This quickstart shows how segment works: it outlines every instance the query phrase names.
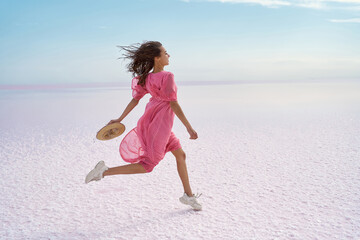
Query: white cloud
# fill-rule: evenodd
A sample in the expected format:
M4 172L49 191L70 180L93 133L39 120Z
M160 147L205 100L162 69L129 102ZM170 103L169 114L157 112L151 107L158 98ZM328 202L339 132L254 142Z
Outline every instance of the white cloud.
M330 2L345 3L355 3L360 4L360 0L321 0L324 2Z
M231 3L237 3L258 4L267 7L278 7L287 6L300 7L316 9L341 8L343 9L347 7L351 9L351 8L360 9L360 0L204 0L212 2ZM188 2L191 0L181 0Z
M214 2L231 3L242 3L255 4L259 4L263 6L270 7L288 6L292 4L287 1L277 0L210 0L208 1Z
M351 19L333 19L329 20L330 22L341 23L360 23L360 18L353 18Z
M323 2L324 1L298 1L298 3L294 3L293 5L299 7L309 8L316 9L322 9L326 8L326 7Z

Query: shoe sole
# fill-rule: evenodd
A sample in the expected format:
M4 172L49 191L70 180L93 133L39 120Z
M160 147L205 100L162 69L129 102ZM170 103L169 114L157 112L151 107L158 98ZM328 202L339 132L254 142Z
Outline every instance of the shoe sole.
M193 209L198 211L202 210L202 207L198 208L196 208L192 206L191 206L192 205L186 202L186 201L181 198L179 198L179 201L184 204L187 205L188 205L192 207Z

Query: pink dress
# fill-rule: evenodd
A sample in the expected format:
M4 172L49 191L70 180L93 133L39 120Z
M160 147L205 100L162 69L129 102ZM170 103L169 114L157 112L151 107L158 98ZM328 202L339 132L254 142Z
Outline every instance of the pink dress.
M156 165L162 160L167 152L182 148L179 140L172 131L172 128L175 114L170 107L170 101L177 101L177 87L174 80L174 76L171 72L163 71L156 73L149 73L146 79L146 83L144 87L137 85L138 81L138 77L133 78L131 86L133 99L140 100L145 94L150 93L152 96L146 106L143 116L139 119L135 128L134 128L125 136L120 145L120 154L124 161L132 163L139 163L144 167L147 172L151 172Z

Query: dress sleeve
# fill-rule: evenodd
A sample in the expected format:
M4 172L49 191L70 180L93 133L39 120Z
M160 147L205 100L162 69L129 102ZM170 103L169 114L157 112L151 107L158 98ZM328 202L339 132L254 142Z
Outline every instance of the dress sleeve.
M169 101L176 101L177 99L177 87L175 83L174 76L173 72L167 75L164 80L163 87L164 100Z
M139 80L138 77L136 77L132 79L131 90L132 88L132 97L137 100L140 100L144 95L148 93L148 92L145 87L141 87L143 86L137 84Z

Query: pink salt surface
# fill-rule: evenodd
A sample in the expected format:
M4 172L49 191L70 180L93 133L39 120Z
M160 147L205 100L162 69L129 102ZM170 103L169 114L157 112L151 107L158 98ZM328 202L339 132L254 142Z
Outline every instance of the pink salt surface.
M0 158L1 162L0 201L0 239L351 239L360 239L360 98L360 83L301 83L295 84L252 84L205 86L181 86L178 91L178 100L185 114L199 135L197 140L190 140L185 128L179 120L175 119L173 130L180 140L187 157L187 163L192 190L202 194L199 200L203 206L203 211L196 212L177 201L183 192L174 157L169 153L151 173L140 175L113 176L84 185L85 174L99 161L104 160L110 167L125 164L117 151L123 136L103 143L94 139L96 132L110 120L119 117L131 98L130 89L99 90L93 91L19 92L0 94ZM149 98L145 96L140 103L123 122L127 128L124 134L135 126Z

